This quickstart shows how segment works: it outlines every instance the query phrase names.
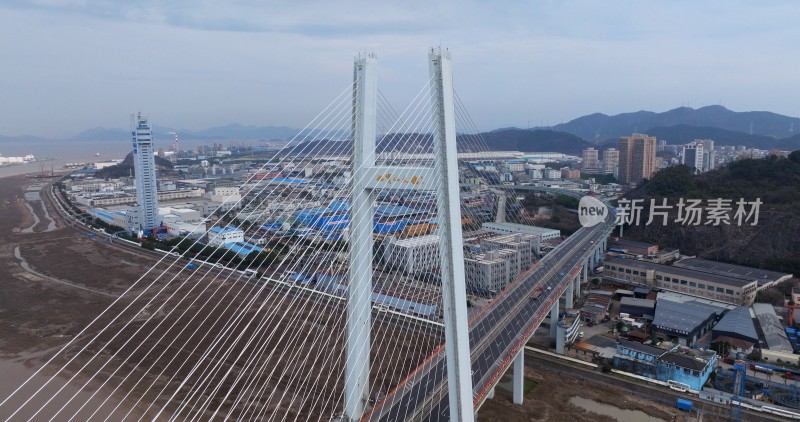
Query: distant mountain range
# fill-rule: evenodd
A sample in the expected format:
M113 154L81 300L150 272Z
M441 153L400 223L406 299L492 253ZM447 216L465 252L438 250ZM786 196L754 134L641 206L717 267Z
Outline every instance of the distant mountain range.
M230 124L222 126L218 126L198 131L194 131L157 126L153 126L153 136L159 139L171 139L174 135L170 132L178 133L180 138L196 140L218 140L239 139L256 140L283 139L290 138L298 134L300 130L284 126L247 126L239 124ZM89 141L102 140L117 141L130 139L130 130L116 128L93 128L73 136L66 140Z
M579 137L569 133L541 129L529 130L513 128L507 128L479 134L490 150L533 152L558 152L573 155L580 155L582 150L591 146L589 142Z
M557 152L574 155L579 155L584 148L591 146L588 142L568 133L545 130L528 130L511 128L476 134L457 134L458 152L509 151L534 152L538 151ZM433 141L429 134L392 134L379 141L376 145L376 150L380 152L397 150L423 153L432 151ZM315 154L321 152L338 155L350 154L352 150L350 143L324 139L319 139L299 144L296 148L306 154Z
M550 127L539 128L566 132L593 142L601 141L635 133L648 133L652 128L682 125L702 127L711 127L748 134L769 136L775 138L784 138L794 136L800 133L800 118L786 116L766 111L734 112L718 104L697 109L682 107L660 113L641 111L610 116L600 113L596 113L577 118L569 122Z
M660 113L642 111L611 116L597 113L577 118L569 122L554 126L530 129L504 128L482 133L481 137L491 150L516 150L525 152L544 151L577 154L587 146L596 145L600 147L615 145L618 137L638 132L653 135L669 144L681 144L697 139L714 139L717 145L742 145L763 149L800 150L800 118L791 117L763 111L737 112L729 110L722 106L708 106L697 109L682 107ZM217 141L238 140L263 140L290 139L300 134L301 130L284 126L247 126L239 124L231 124L198 131L182 130L154 125L154 138L163 140L173 138L171 132L178 132L180 139ZM65 140L74 141L93 141L97 140L120 141L129 140L129 130L114 128L92 128ZM340 140L348 135L341 132L323 133L312 129L303 134L321 144L310 146L311 151L324 149L327 139ZM0 137L0 142L42 141L47 139L34 136ZM397 137L386 147L379 145L379 149L388 149L405 141L405 137ZM475 149L467 145L468 137L460 142L460 150ZM341 151L343 145L328 145ZM303 142L302 136L296 142Z

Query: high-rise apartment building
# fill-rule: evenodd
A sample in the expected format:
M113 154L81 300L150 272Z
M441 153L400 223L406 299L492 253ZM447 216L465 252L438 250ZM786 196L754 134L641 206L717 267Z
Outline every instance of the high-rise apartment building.
M694 173L700 173L704 171L703 166L703 144L701 143L692 142L692 143L683 146L682 153L682 164L686 165L693 168Z
M716 166L715 161L716 161L715 152L715 141L711 139L700 139L695 141L695 143L699 143L703 145L703 172L707 171L714 170Z
M582 155L582 163L581 168L585 170L590 169L599 169L598 156L598 152L595 148L591 148L584 149Z
M139 112L135 119L132 135L133 156L137 202L137 210L138 230L144 230L151 229L159 225L156 173L152 132L148 119Z
M619 164L619 151L614 148L608 148L603 151L603 158L602 162L604 171L604 173L609 174L615 174L617 168Z
M642 179L651 177L656 169L656 137L643 134L632 134L634 135L620 137L618 144L619 154L618 180L623 183L635 184L640 183Z

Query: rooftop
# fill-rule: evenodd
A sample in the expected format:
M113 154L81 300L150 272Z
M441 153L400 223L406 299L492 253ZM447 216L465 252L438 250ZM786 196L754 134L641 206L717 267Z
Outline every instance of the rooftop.
M439 235L431 234L432 235L427 235L408 238L396 240L391 243L397 246L404 247L410 247L422 245L426 245L435 243L438 244L439 240Z
M758 336L748 307L740 306L726 313L716 325L713 330L722 332L735 333L745 336L754 340L758 340Z
M240 255L246 255L252 252L262 252L264 249L255 245L245 242L231 242L223 244L225 248L235 252Z
M750 280L769 281L776 281L786 277L791 277L793 274L788 274L725 263L696 258L689 258L677 262L673 264L675 266L692 269L699 271L706 272Z
M683 353L669 352L661 356L660 360L664 362L670 363L680 367L698 371L702 371L706 366L708 362L715 353L710 351L708 352L704 352L692 353L692 355L685 354Z
M227 226L223 227L216 226L209 229L209 232L218 233L227 233L237 231L241 231L239 228L231 226Z
M700 271L692 269L666 265L640 260L611 257L605 260L605 265L618 265L625 266L642 270L653 270L660 274L670 276L681 276L704 280L713 283L741 288L755 280L748 280L736 277Z
M485 228L498 228L512 230L532 234L550 234L554 232L559 232L559 230L536 226L525 225L521 224L511 223L502 223L486 222L481 225Z
M737 305L708 298L703 298L670 291L665 291L664 290L657 292L656 296L658 300L668 300L680 303L691 301L699 303L702 303L718 307L722 309L734 309Z
M649 355L656 356L660 356L666 352L666 350L656 347L625 339L619 339L618 342L620 346L629 349Z
M621 306L633 306L651 308L655 306L655 300L644 299L629 297L622 297L620 302Z
M654 244L621 239L614 241L609 241L609 245L614 245L623 247L642 248L649 248L658 245Z
M682 303L659 299L656 303L655 316L653 325L664 329L688 333L693 331L714 316L722 313L725 309L714 306L694 301L689 301Z
M782 322L776 313L772 305L768 303L754 303L752 308L758 320L759 325L764 335L767 349L792 353L793 351L791 344L786 336Z

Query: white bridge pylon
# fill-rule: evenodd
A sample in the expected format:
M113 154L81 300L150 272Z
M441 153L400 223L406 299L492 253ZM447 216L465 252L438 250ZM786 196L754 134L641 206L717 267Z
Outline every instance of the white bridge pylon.
M431 79L433 84L432 95L435 123L433 132L434 164L432 178L421 176L431 173L431 169L422 167L376 166L377 59L372 55L357 58L354 65L353 124L352 195L350 223L350 256L345 383L345 419L356 422L362 418L369 399L370 337L373 260L367 259L368 265L364 265L364 257L373 255L372 219L374 212L374 191L384 189L406 189L436 191L439 216L441 272L448 380L450 420L469 422L474 421L467 306L459 193L454 101L450 52L432 48L428 56Z

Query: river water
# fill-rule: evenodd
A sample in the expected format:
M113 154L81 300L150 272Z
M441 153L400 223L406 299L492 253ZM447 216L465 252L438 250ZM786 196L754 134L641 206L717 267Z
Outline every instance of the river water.
M124 158L131 150L131 141L68 141L48 140L46 141L0 141L0 155L8 157L32 154L40 161L25 164L0 167L0 178L29 173L50 172L52 166L56 171L68 163L89 163ZM215 141L209 140L180 140L180 148L190 150L202 145L212 145ZM171 145L172 140L164 140L154 139L154 146L155 150L161 149L168 150ZM253 145L259 142L252 141L244 143Z

